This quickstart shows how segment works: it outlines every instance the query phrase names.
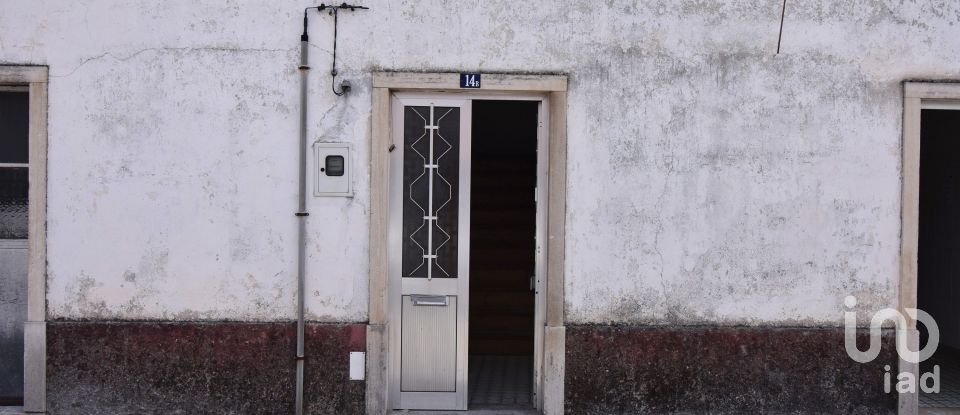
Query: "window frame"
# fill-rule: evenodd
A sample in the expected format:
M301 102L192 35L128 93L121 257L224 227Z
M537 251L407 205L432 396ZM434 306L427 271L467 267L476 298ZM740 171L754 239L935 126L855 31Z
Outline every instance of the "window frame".
M7 92L11 92L26 93L28 97L28 115L29 113L29 86L23 85L6 85L0 84L0 93ZM0 237L0 244L5 244L5 246L18 246L22 243L25 250L27 243L27 238L4 238ZM11 168L26 168L29 175L29 159L26 163L12 162L0 162L0 170ZM29 150L29 135L27 138L27 145Z
M26 87L29 95L29 117L28 190L28 253L27 318L24 328L24 394L23 411L30 413L45 412L46 408L46 262L47 156L48 66L26 66L0 65L0 86Z

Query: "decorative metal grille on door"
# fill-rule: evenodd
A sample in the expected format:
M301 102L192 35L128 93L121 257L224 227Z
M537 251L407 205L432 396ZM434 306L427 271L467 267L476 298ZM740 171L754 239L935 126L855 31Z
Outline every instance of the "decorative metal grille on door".
M458 220L458 198L460 139L460 107L406 106L404 110L404 136L403 179L404 188L403 214L402 277L413 278L457 278Z

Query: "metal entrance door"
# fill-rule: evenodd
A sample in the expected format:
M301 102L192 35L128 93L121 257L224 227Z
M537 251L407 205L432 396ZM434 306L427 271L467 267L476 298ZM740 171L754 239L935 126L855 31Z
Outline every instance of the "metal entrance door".
M392 100L392 132L389 240L389 288L391 352L390 363L390 399L395 409L426 409L465 410L467 406L467 353L469 297L470 149L470 100L454 98L414 98L397 95Z

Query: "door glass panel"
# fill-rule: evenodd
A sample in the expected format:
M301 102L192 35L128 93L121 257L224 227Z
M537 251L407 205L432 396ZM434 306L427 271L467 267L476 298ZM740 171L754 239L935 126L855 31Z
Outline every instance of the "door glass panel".
M28 214L28 168L22 167L0 167L0 239L27 239Z
M0 140L0 163L28 163L28 124L29 94L25 91L0 91Z
M460 107L406 106L404 110L403 199L403 219L402 276L412 278L457 278L458 205L460 118Z

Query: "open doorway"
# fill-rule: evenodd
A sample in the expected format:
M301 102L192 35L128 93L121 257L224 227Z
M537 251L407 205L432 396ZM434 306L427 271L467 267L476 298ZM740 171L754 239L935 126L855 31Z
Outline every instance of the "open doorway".
M917 304L919 308L929 313L936 321L940 331L939 347L934 355L920 364L920 374L939 372L940 393L921 393L920 408L949 408L960 412L960 254L960 169L960 106L957 110L924 108L921 113L919 240L918 244L918 275ZM925 345L928 335L924 326L919 324L921 346Z
M535 304L535 272L537 213L535 194L537 182L537 143L539 102L524 101L474 100L472 111L472 172L469 346L469 409L533 408Z
M537 130L522 140L536 143L535 179L536 185L526 200L534 199L535 231L529 236L535 279L533 322L528 329L532 334L532 369L523 364L513 366L532 372L531 404L504 403L495 412L528 413L562 413L564 368L563 281L565 236L566 118L566 76L485 74L483 90L473 91L450 89L459 83L457 73L373 73L372 148L385 150L371 153L370 320L368 328L367 409L378 413L391 410L466 410L473 407L489 413L479 399L470 400L470 344L483 336L470 337L471 301L472 244L471 225L472 193L473 151L482 152L475 163L483 163L483 148L498 137L473 144L474 102L482 112L484 102L521 101L529 122L510 121L516 114L483 117L476 123L478 130L492 119L506 131L519 122ZM453 255L456 250L456 266L434 267L442 255ZM530 356L520 349L503 347L515 356ZM529 291L529 275L522 280Z

